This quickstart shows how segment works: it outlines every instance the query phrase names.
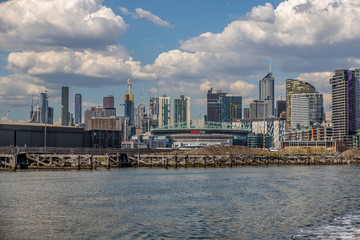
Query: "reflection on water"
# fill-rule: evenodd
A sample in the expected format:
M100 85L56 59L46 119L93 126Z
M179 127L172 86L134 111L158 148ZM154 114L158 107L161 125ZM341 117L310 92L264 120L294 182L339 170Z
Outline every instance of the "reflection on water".
M208 238L235 239L277 239L281 238L306 239L337 239L343 237L359 237L360 212L359 203L360 191L358 174L360 166L353 166L245 167L241 168L171 169L100 169L92 171L30 171L0 172L0 239L110 239L165 239L169 238L186 239Z

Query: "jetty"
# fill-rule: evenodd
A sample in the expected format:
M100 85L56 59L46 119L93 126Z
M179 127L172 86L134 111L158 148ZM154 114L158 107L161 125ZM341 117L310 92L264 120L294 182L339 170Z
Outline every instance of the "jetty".
M101 167L109 168L130 167L145 167L176 168L181 167L185 168L192 167L223 167L246 166L281 165L329 165L352 164L360 164L360 155L348 156L341 154L328 155L320 154L266 154L248 149L224 148L226 151L219 151L221 147L210 149L215 151L207 151L206 148L199 151L179 151L142 149L115 149L79 148L25 147L0 147L0 169L10 170L23 169L93 169ZM228 151L229 149L234 151Z

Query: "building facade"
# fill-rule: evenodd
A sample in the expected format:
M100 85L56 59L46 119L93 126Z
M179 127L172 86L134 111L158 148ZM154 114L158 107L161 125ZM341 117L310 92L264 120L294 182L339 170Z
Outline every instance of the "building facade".
M268 117L268 102L266 101L253 100L250 104L250 119L261 119L266 118L267 115Z
M158 123L158 127L162 127L166 126L170 124L170 120L171 116L170 114L171 106L171 101L170 97L164 96L163 97L159 97L159 106Z
M213 88L212 87L209 91L208 89L207 98L207 121L216 122L221 122L221 114L220 97L226 96L228 94L227 93L221 90L217 90Z
M323 95L318 93L305 93L301 94L291 94L291 129L299 129L305 127L309 127L315 125L319 125L325 120L324 118Z
M105 109L110 108L114 108L114 97L111 95L107 95L109 96L104 96L103 99L103 108Z
M275 112L274 111L274 76L272 72L269 72L263 79L259 80L259 100L262 102L267 102L266 106L267 108L266 114L267 113L266 117L269 117L274 116Z
M61 125L66 126L70 125L69 124L69 120L68 122L69 116L69 87L65 86L63 86L62 89L61 107Z
M330 83L332 86L332 113L333 135L333 139L339 141L345 141L350 142L351 138L351 135L355 134L360 125L360 69L342 69L340 70L336 70L334 76L330 79Z
M312 93L316 93L315 87L312 85L306 82L300 80L294 79L287 79L286 82L286 126L287 130L290 130L291 126L291 107L292 109L291 102L291 95L293 94Z
M221 96L220 99L220 105L221 109L220 113L221 117L221 122L231 122L242 119L242 97L240 96Z
M280 117L280 114L284 112L286 112L286 100L278 100L276 103L276 117Z
M75 97L75 124L81 124L82 120L82 98L81 94L76 94Z
M186 126L190 126L190 97L186 97L183 95L181 95L180 98L178 98L174 99L174 122L176 126L179 126L181 122L182 123L186 123Z

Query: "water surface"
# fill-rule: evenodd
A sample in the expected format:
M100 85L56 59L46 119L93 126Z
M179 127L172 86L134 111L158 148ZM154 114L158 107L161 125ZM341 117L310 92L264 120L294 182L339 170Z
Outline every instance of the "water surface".
M71 171L22 170L15 172L0 171L0 239L173 239L346 239L360 238L360 166L348 165L346 166L308 166L256 167L226 168L150 169L144 168L134 169L106 169Z

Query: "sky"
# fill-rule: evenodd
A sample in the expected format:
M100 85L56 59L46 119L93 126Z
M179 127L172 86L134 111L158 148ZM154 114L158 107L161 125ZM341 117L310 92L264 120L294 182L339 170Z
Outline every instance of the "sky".
M275 76L275 94L277 99L285 96L285 82L287 78L297 78L313 84L320 93L324 94L325 110L329 111L331 100L329 79L336 69L360 67L360 4L352 0L302 0L270 1L254 0L250 1L228 0L103 0L14 0L0 2L0 109L3 117L8 114L8 121L28 121L31 103L36 104L42 91L48 92L50 106L54 108L54 120L60 122L61 86L70 86L70 111L74 113L74 97L76 93L82 94L84 112L92 106L101 106L103 95L114 95L118 115L123 115L123 97L126 92L128 78L132 83L132 91L135 95L135 105L144 103L148 107L150 96L167 94L173 99L182 95L191 96L191 118L196 119L206 114L206 93L212 87L223 90L235 96L243 96L243 107L248 107L251 101L258 98L258 81L268 73L270 62Z

